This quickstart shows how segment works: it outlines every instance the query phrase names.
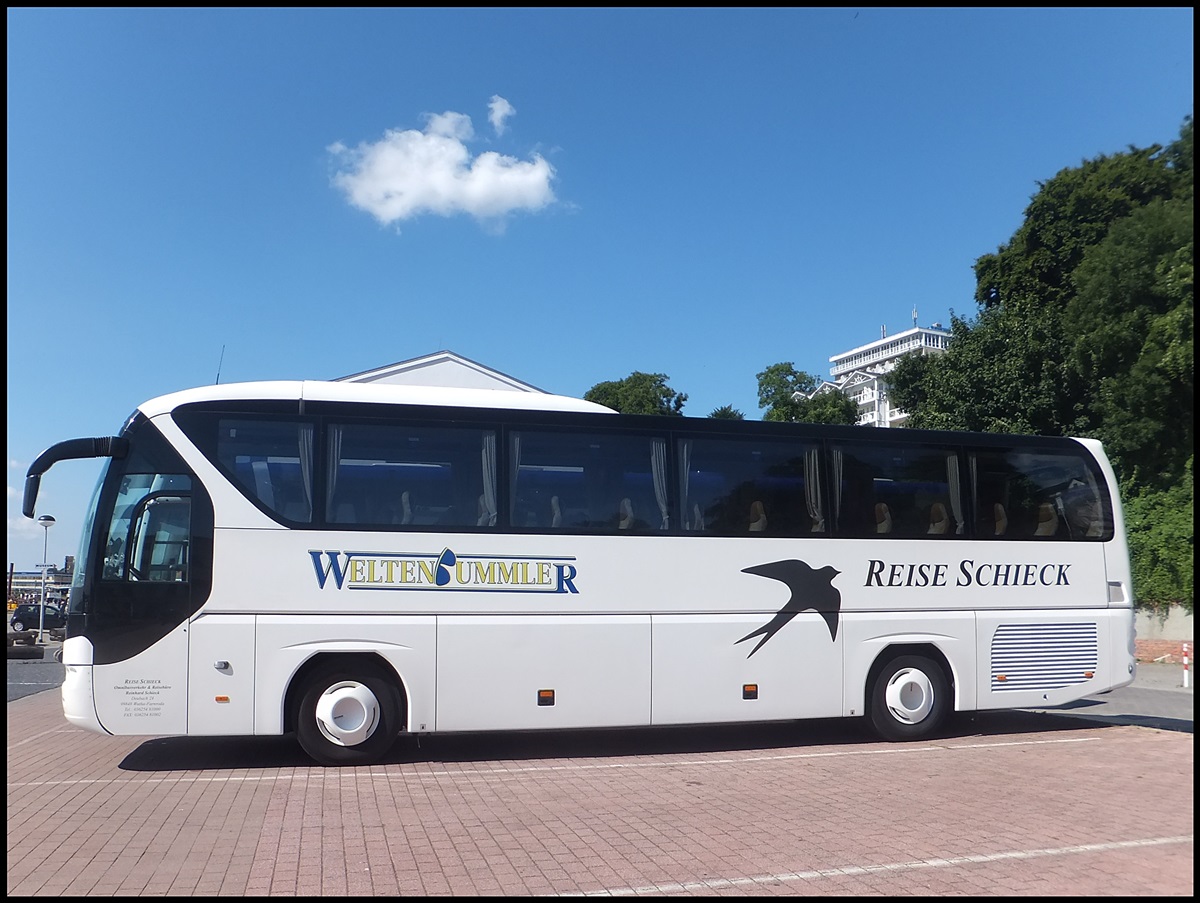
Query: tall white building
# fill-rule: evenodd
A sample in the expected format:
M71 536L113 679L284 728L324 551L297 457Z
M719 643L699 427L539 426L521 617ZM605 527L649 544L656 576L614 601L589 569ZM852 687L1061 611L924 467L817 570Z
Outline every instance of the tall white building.
M895 367L897 361L906 355L941 353L947 348L952 333L936 322L930 327L916 327L916 314L914 310L914 327L892 336L884 335L878 340L830 357L831 380L825 381L807 397L830 391L842 391L858 404L858 425L882 427L902 427L907 419L907 413L891 406L885 374Z

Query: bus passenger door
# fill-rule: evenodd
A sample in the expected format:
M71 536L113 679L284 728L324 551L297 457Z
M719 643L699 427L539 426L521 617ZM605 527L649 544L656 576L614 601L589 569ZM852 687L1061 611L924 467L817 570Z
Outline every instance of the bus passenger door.
M125 476L109 527L102 574L89 607L85 635L92 645L94 693L97 719L105 729L117 735L185 733L187 726L188 617L193 609L189 554L191 546L191 498L186 477L146 474Z

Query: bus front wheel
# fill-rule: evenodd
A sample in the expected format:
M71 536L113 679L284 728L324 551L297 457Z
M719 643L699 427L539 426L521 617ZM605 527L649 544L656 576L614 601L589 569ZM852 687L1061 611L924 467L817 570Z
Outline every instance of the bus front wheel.
M296 734L299 743L306 753L320 764L331 766L372 764L388 751L396 740L400 729L401 711L398 691L394 682L372 670L360 672L349 666L338 664L320 668L307 678L301 693L296 722Z
M875 730L886 740L915 740L927 737L939 728L948 715L951 702L948 682L940 665L931 659L914 655L902 655L888 662L877 677L871 691L870 717Z

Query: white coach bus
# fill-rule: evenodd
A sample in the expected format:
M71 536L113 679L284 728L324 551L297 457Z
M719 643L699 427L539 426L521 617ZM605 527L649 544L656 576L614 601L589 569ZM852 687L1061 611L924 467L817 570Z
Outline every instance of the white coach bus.
M1077 439L624 415L584 401L544 394L313 382L263 382L198 388L147 401L115 437L67 440L44 451L27 471L23 514L34 517L40 477L59 460L106 458L88 513L69 599L63 704L70 723L110 735L294 735L311 758L328 766L377 762L401 734L726 723L837 717L864 717L887 740L926 738L955 711L1058 705L1131 683L1135 666L1130 565L1115 477L1098 441Z

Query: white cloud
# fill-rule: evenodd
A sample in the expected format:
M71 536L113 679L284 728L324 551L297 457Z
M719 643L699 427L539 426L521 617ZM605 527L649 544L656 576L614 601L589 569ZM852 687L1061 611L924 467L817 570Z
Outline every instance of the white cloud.
M493 95L489 104L489 120L498 135L502 135L506 130L505 120L516 112L515 108L504 98L498 95Z
M449 111L429 116L424 130L388 130L379 141L350 148L339 142L327 148L340 164L332 183L344 193L350 204L373 215L381 224L389 225L425 214L448 216L464 213L494 226L515 211L537 211L556 201L551 185L556 171L539 153L525 161L491 151L472 157L466 143L475 136L471 121L467 115ZM515 111L499 96L492 99L490 119L500 132L505 118Z

